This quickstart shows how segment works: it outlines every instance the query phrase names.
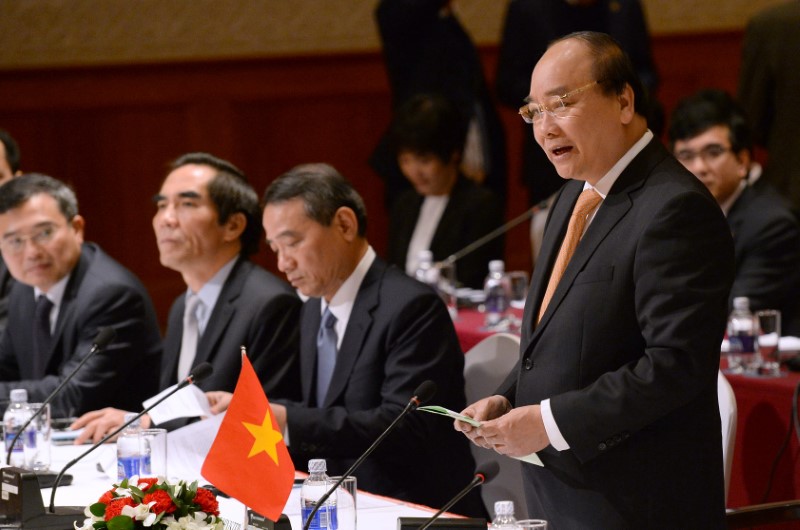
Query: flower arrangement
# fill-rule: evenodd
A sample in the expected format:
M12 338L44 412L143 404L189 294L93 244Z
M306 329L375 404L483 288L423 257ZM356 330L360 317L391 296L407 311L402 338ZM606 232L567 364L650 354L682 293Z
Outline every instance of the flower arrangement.
M210 490L198 486L196 481L189 484L182 480L172 485L161 478L139 478L135 476L130 479L126 479L102 495L97 503L88 506L84 512L87 518L82 525L74 524L75 530L136 530L140 529L161 530L223 530L224 522L219 516L219 507L217 499Z

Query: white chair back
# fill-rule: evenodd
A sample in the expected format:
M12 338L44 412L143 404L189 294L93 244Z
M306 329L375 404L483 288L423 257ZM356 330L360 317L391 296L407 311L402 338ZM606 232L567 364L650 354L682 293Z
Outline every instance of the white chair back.
M735 443L737 422L737 406L733 389L728 381L720 371L718 374L718 397L720 413L722 434L725 494L726 502L728 495L733 457Z
M465 391L468 404L480 399L493 394L516 364L519 358L520 340L519 336L507 333L498 333L485 338L466 353L464 373L465 377ZM482 497L490 515L493 515L494 503L499 500L513 500L515 505L515 518L524 519L528 517L522 482L522 463L517 460L500 455L493 451L471 444L471 449L478 467L493 460L499 464L500 470L497 477L482 486Z

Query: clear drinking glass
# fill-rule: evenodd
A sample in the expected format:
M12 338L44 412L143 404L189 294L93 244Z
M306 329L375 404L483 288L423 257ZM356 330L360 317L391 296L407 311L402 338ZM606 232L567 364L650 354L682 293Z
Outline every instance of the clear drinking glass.
M436 285L438 291L446 305L451 318L455 321L458 317L457 302L457 290L456 267L455 263L439 263L435 265L439 272Z
M540 519L527 519L523 520L519 520L517 523L517 527L521 530L547 530L547 521Z
M35 432L35 436L27 436L27 432L21 438L23 445L25 468L35 471L45 471L49 470L51 462L51 420L50 405L48 404L43 412L32 422L31 426ZM28 403L27 407L32 414L36 412L43 407L41 403Z
M775 376L780 375L780 359L779 342L781 334L781 314L779 310L768 309L757 311L755 316L758 323L757 334L757 345L760 356L761 365L758 369L759 373L763 375Z
M348 476L337 489L336 493L337 507L338 530L357 530L357 482L355 476ZM335 483L340 477L330 477L331 484Z

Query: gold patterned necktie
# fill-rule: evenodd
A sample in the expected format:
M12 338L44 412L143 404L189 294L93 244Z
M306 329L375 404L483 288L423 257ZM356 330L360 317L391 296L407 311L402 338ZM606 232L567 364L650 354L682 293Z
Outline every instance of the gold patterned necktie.
M546 309L583 234L589 214L593 211L602 200L601 196L592 188L583 191L579 197L572 212L566 233L553 268L540 308L537 320L539 322Z

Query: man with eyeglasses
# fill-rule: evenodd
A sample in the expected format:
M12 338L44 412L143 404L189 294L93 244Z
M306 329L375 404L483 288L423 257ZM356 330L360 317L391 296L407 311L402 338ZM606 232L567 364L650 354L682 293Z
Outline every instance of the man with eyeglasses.
M518 458L537 453L543 465L522 464L528 515L547 519L551 529L725 528L721 429L717 395L719 351L727 316L727 298L733 278L733 244L725 219L708 190L679 164L647 127L643 90L629 59L609 35L583 31L555 41L534 68L524 118L531 120L533 136L566 183L557 194L544 235L542 253L534 272L523 318L520 361L496 392L462 411L483 423L478 429L458 421L454 424L479 446Z
M84 243L84 220L78 213L78 204L74 192L62 182L45 175L27 173L0 186L0 250L12 275L17 281L11 289L8 326L0 339L0 400L7 400L12 389L27 389L29 402L42 402L88 354L100 328L109 326L115 329L116 337L110 346L90 359L51 403L53 417L66 417L107 406L138 408L142 400L156 392L158 385L161 339L153 305L143 285L127 270L92 243Z
M752 160L752 140L751 131L743 110L728 94L720 90L702 90L680 102L672 114L669 135L673 155L709 189L726 216L734 240L736 273L729 300L730 306L734 297L745 296L750 299L750 307L754 309L780 309L782 316L782 333L789 335L800 335L800 227L787 202L761 177L761 166Z

